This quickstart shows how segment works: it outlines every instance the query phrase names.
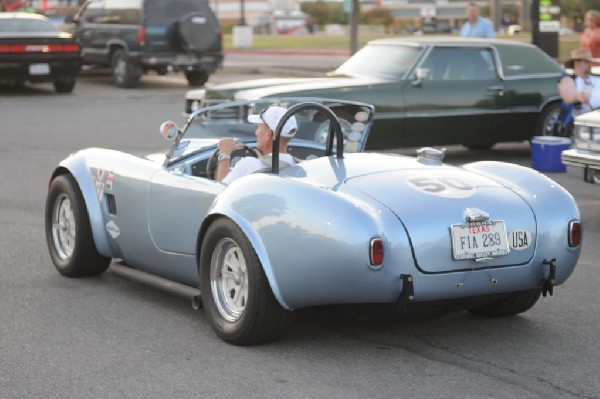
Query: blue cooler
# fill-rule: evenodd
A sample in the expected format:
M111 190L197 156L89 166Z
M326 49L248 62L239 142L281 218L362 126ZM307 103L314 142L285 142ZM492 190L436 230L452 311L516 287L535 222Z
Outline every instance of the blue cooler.
M566 167L561 161L561 152L569 148L571 144L571 140L565 137L545 136L533 136L531 142L531 164L534 169L545 172L566 172Z

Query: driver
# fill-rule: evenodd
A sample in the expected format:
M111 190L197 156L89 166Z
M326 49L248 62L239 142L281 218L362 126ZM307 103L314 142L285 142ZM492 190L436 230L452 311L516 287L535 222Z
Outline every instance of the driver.
M245 157L241 159L231 169L231 155L239 146L233 138L224 138L219 141L218 147L219 153L216 174L216 180L228 185L235 179L257 171L271 165L271 156L273 148L274 132L283 115L287 112L286 108L278 106L270 106L264 110L258 115L248 115L249 122L258 124L255 134L257 138L255 153L260 154L261 158L249 157ZM295 160L291 155L287 153L287 144L294 136L297 130L297 124L295 116L291 116L286 122L282 129L279 144L279 155L280 163L291 165L295 165Z

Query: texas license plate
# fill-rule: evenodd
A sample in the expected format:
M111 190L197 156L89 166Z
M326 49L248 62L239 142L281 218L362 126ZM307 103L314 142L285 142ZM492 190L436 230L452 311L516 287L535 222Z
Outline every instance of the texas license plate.
M506 255L510 252L506 232L504 221L490 221L488 222L482 222L451 225L451 231L453 258L457 260L471 259Z
M50 69L49 64L45 63L40 63L36 64L30 64L29 67L29 71L30 75L47 75L50 73Z

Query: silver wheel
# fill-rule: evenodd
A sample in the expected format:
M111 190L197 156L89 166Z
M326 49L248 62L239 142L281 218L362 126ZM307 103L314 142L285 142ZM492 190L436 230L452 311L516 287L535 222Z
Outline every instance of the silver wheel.
M248 273L245 259L241 249L236 242L229 238L223 238L218 243L212 255L210 271L210 277L211 291L218 311L225 320L232 322L239 320L245 310L248 298Z
M52 235L53 243L59 257L65 260L72 257L74 250L76 241L76 225L75 218L71 202L68 196L63 193L57 197L53 207L52 216Z
M124 83L128 76L127 71L128 66L127 62L124 58L120 57L118 57L114 65L113 70L113 75L116 81L120 83Z

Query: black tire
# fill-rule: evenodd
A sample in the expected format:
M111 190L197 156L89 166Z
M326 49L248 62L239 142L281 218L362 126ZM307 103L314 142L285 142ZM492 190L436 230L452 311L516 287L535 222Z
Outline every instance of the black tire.
M205 71L201 70L193 70L191 71L185 71L185 75L187 79L190 86L202 86L208 81L209 77L209 73Z
M489 150L496 144L494 143L482 143L480 144L475 144L463 145L468 149L474 151L482 151Z
M69 77L66 77L56 81L53 84L56 92L59 93L71 93L74 89L76 81L76 78L73 76Z
M177 36L182 49L189 53L194 53L203 52L211 49L215 50L220 48L220 26L216 17L208 6L208 3L197 3L199 7L206 7L205 11L195 11L185 15L179 19L176 25Z
M210 226L202 243L199 264L200 284L203 306L210 324L217 335L230 344L243 346L264 343L276 340L285 333L292 320L292 313L282 308L274 296L259 259L243 232L230 220L224 218L216 221ZM226 278L221 272L225 270Z
M589 183L596 184L600 184L600 170L589 168L591 167L585 167L584 170L584 180Z
M537 289L532 290L520 291L508 294L506 297L494 300L486 304L469 309L469 312L474 315L481 317L501 317L510 316L525 312L533 307L538 300L541 294L541 290Z
M163 76L167 74L168 72L168 67L164 66L162 67L160 67L156 68L156 73L161 76Z
M560 110L560 103L553 103L545 107L539 118L534 136L554 136L554 126L559 114Z
M111 70L113 82L119 87L124 88L131 88L136 86L141 78L142 72L141 68L138 67L133 64L123 49L119 49L114 52L111 61Z
M98 253L92 235L88 213L84 200L78 185L74 178L68 173L55 178L50 185L45 208L45 226L46 240L51 258L56 268L61 275L72 277L92 276L101 274L108 268L111 258L105 257Z

